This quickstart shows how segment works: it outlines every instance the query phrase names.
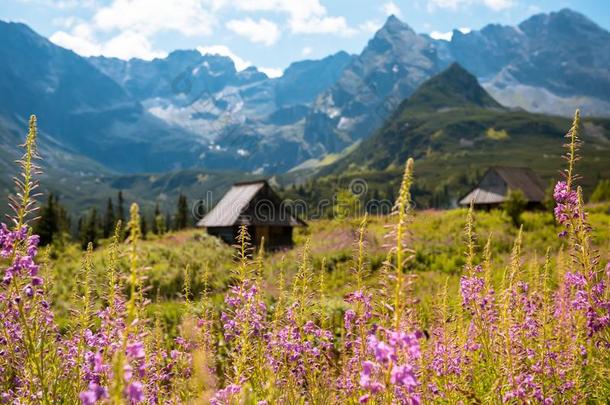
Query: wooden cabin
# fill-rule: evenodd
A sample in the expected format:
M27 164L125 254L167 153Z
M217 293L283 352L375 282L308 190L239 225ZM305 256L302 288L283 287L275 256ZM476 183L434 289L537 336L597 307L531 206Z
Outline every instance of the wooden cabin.
M265 248L274 249L293 246L293 228L299 226L306 226L305 222L293 215L288 207L284 206L281 199L273 190L266 180L258 181L235 183L231 188L206 216L198 222L196 226L205 228L210 235L217 236L225 242L231 244L237 243L237 236L241 226L246 225L253 244L259 246L264 237Z
M527 209L536 209L542 207L545 194L542 183L534 171L528 168L518 167L498 167L490 167L483 176L477 186L458 202L463 206L469 206L472 202L475 208L484 209L489 209L497 207L503 203L508 197L509 191L514 190L518 190L522 191L527 201Z

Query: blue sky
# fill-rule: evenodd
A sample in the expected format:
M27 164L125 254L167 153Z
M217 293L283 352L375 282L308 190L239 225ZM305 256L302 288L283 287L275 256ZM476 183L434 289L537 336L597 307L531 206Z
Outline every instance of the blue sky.
M219 53L231 56L240 70L252 64L273 75L277 75L293 61L320 58L340 50L357 54L390 14L395 14L418 32L429 33L436 37L446 38L452 29L479 29L490 22L515 25L535 13L555 11L567 6L584 14L606 29L610 29L610 0L604 0L315 0L0 0L0 19L23 22L54 42L86 56L101 54L123 58L138 57L146 59L163 56L175 49L198 49L204 52Z

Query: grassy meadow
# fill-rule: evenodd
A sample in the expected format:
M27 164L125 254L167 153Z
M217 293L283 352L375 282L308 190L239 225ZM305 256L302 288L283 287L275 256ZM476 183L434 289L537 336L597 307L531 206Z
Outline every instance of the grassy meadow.
M417 166L411 158L407 161L392 215L357 217L339 209L338 218L315 220L297 231L293 249L268 253L250 245L246 227L241 227L237 246L230 247L198 230L143 235L138 204L131 204L128 223L116 225L114 236L86 249L61 237L41 248L31 225L36 205L36 120L32 117L22 160L11 222L0 225L0 261L3 270L0 297L0 399L3 403L162 404L282 404L559 403L605 403L610 399L610 203L585 205L577 177L580 123L578 113L568 134L565 177L553 187L554 211L522 212L518 218L499 210L481 212L471 209L416 210L410 193Z
M200 229L191 229L158 236L151 233L141 243L140 258L146 265L144 277L147 298L152 302L148 310L151 317L160 320L169 332L175 334L182 315L188 308L184 301L185 275L189 277L191 300L197 301L206 293L214 301L216 310L222 310L224 296L235 281L232 270L235 265L235 249ZM298 269L299 259L307 242L311 257L314 288L317 292L316 301L327 317L338 320L336 328L339 333L342 315L348 307L342 298L355 288L353 270L358 254L358 233L363 217L344 219L323 219L310 221L307 228L296 228L294 248L275 252L265 252L263 256L263 290L269 304L278 299L280 276L282 272L288 289ZM420 304L421 315L429 315L446 283L452 301L459 302L459 280L465 263L463 230L467 220L467 209L416 211L409 226L408 244L414 251L409 267L418 277L413 289ZM82 292L82 249L78 243L61 246L48 246L49 271L53 278L53 294L56 308L61 308L60 319L67 324L71 311L80 307L79 297ZM554 257L566 244L556 236L560 230L550 211L535 211L523 213L523 256L526 270L540 265L544 260L547 248ZM501 209L488 212L476 212L478 243L484 243L489 236L492 241L494 263L493 276L495 282L500 283L510 262L511 249L519 230ZM364 242L366 253L366 284L374 288L382 281L381 269L390 249L387 235L395 219L391 216L367 216ZM596 204L589 206L594 245L602 252L610 252L610 204ZM101 241L101 246L93 252L94 280L93 294L98 298L98 305L102 305L107 283L108 240ZM123 274L128 274L128 262L124 256L120 262Z

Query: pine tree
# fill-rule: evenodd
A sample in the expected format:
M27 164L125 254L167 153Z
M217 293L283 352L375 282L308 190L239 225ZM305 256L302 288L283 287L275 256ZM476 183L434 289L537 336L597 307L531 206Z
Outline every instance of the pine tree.
M148 227L146 219L146 217L143 213L140 218L140 226L141 236L143 240L146 240L146 238L148 231Z
M108 197L106 212L104 217L103 232L103 238L107 238L113 235L116 222L112 199Z
M168 212L166 212L164 223L165 225L165 232L169 231L171 227L172 223L172 218L170 213Z
M189 224L188 215L188 205L186 196L180 194L178 200L175 227L176 230L179 230L187 228Z
M56 196L56 208L58 216L58 223L60 234L65 234L68 236L70 235L71 225L71 220L69 215L66 209L61 205Z
M525 210L527 206L527 200L525 196L521 190L510 190L508 194L507 198L502 205L503 208L515 227L519 227L521 223L521 215Z
M167 230L166 220L164 216L159 213L160 214L155 217L155 226L157 230L157 234L160 235L164 235Z
M56 240L63 235L69 233L70 227L70 222L68 214L64 207L59 204L57 196L50 192L47 202L42 208L40 214L40 218L34 227L34 232L40 236L40 245L44 246L49 244Z
M46 205L42 207L40 214L40 218L34 227L34 232L40 236L40 245L44 246L50 244L59 231L59 223L58 213L56 207L56 202L54 194L50 193L48 197Z
M157 235L160 234L158 225L159 221L159 219L158 219L161 215L159 207L159 206L158 202L155 207L152 224L152 230L153 234Z
M121 221L123 225L124 223L125 225L125 219L124 202L123 195L121 190L119 190L118 195L117 217L117 219Z
M82 249L87 249L87 244L92 243L94 248L97 247L100 233L100 223L97 212L96 208L92 208L88 216L82 220L81 225L80 240Z

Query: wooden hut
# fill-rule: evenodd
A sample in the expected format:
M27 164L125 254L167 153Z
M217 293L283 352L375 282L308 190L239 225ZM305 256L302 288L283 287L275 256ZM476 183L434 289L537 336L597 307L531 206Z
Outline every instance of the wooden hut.
M239 229L242 225L246 225L253 244L259 246L263 237L266 248L272 249L293 245L292 235L294 226L306 226L306 223L291 213L289 208L282 204L281 198L277 195L266 181L257 181L235 183L231 188L206 216L198 222L197 226L205 228L209 234L220 238L227 243L235 244Z
M524 195L527 201L527 209L533 209L542 207L545 194L544 189L540 180L532 169L520 167L490 167L481 179L477 186L458 202L460 205L467 206L472 202L475 208L490 209L498 206L506 200L510 190L520 190Z

